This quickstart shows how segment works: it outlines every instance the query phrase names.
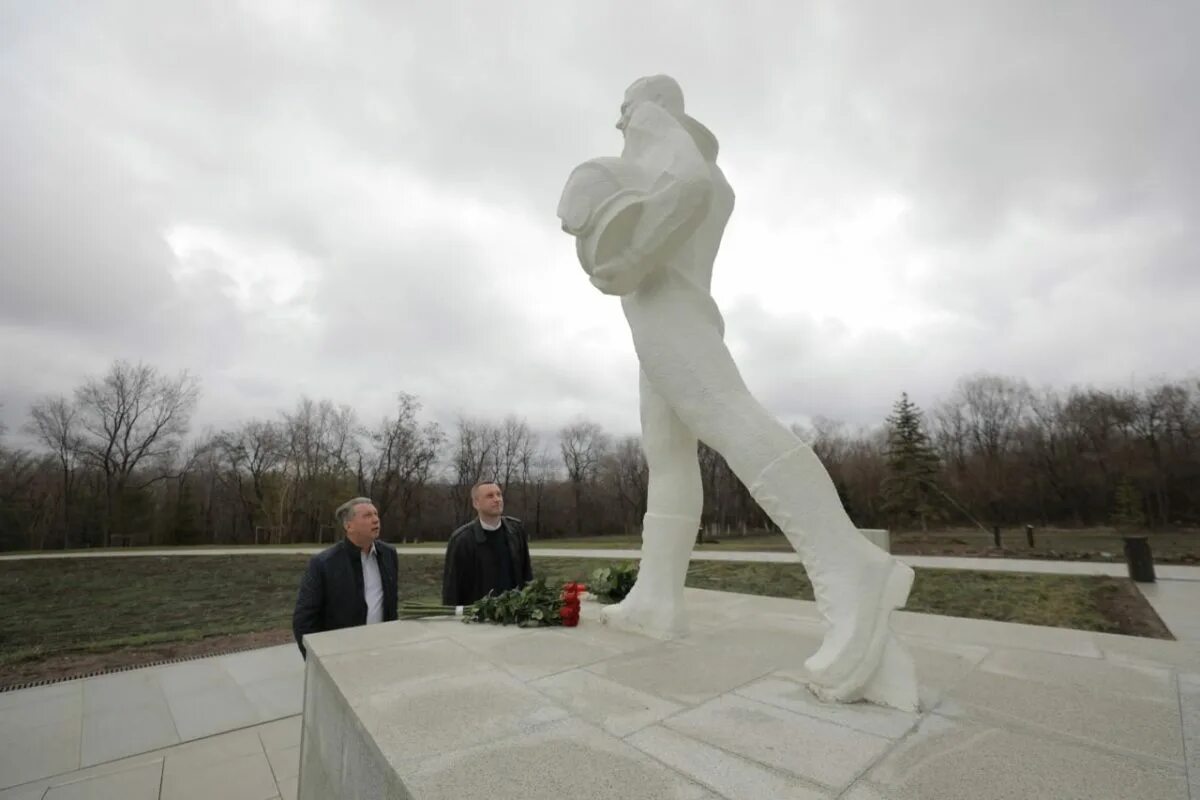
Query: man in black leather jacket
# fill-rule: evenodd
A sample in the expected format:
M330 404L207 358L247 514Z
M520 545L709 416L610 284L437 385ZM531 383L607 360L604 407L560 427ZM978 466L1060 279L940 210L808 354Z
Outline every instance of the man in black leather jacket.
M380 524L378 512L370 499L360 497L349 501L337 509L336 517L345 534L343 540L311 558L301 583L293 617L293 632L302 655L306 654L303 638L307 634L397 619L397 591L398 560L395 548L379 540Z
M471 498L479 517L452 533L447 546L443 582L443 603L447 605L468 605L493 592L497 594L509 589L522 587L534 578L527 540L520 520L503 515L503 496L499 485L493 482L483 482L472 487Z

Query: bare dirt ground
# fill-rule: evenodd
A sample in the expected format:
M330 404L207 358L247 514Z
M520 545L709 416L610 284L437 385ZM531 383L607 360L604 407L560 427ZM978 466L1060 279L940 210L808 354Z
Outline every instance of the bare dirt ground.
M277 645L292 642L293 638L289 628L240 634L211 636L197 641L174 642L95 653L64 653L50 656L40 661L29 661L6 666L0 682L0 690L37 682L54 682L128 668L148 666L159 662L218 655L249 649Z

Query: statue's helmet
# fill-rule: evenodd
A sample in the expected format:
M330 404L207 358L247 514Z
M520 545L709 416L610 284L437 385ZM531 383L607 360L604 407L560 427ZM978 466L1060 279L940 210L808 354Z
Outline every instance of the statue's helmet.
M591 275L595 269L624 251L629 245L642 211L642 200L652 188L653 180L646 169L631 160L605 156L585 162L572 171L565 185L558 208L563 230L576 238L578 258L585 271Z

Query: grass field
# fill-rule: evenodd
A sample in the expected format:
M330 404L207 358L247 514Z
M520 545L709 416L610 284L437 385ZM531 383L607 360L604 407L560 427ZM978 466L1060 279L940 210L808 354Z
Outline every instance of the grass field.
M79 672L290 640L290 619L298 583L307 555L267 555L119 558L0 561L0 686ZM1169 634L1130 582L1113 578L920 570L908 607L914 611L1168 638ZM695 587L811 600L812 588L800 564L692 562L687 584ZM443 562L440 556L412 555L400 559L400 583L402 600L438 600ZM579 558L534 558L535 573L552 581L587 580L592 571L608 562Z

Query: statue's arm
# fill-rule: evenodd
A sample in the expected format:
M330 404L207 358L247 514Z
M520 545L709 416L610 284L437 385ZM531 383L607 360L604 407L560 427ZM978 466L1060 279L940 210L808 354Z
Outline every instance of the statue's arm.
M618 260L596 270L591 282L608 294L627 294L665 262L673 250L681 245L704 219L712 193L712 179L710 169L688 132L665 110L653 103L644 103L635 108L626 131L626 145L621 157L632 159L656 169L659 175L650 193L641 201L642 212L626 253Z

